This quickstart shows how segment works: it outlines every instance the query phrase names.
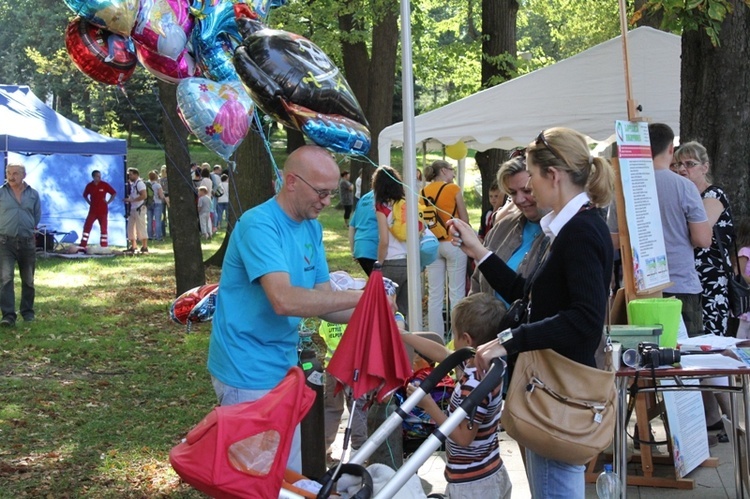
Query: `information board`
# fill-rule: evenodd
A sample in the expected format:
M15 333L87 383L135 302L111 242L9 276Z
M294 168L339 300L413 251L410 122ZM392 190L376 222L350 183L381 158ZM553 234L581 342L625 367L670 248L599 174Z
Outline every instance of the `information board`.
M627 223L630 239L636 292L652 289L669 282L669 273L656 187L647 123L642 122L616 121L616 137L618 148L618 156Z

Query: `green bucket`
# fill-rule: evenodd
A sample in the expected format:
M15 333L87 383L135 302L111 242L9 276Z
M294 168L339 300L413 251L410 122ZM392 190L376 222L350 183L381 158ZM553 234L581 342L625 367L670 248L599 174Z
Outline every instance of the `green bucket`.
M680 322L682 304L681 301L675 298L651 298L649 299L637 299L633 300L628 303L628 311L631 325L649 326L658 324L662 325L663 331L659 339L659 347L675 348L677 343L677 335Z

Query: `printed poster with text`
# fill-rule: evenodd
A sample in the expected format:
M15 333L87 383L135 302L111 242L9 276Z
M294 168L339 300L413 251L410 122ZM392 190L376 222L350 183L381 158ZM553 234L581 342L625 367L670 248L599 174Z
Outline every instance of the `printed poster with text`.
M637 291L647 290L669 282L669 274L656 188L647 123L640 122L616 121L616 136L628 231L629 231L633 258L633 270Z

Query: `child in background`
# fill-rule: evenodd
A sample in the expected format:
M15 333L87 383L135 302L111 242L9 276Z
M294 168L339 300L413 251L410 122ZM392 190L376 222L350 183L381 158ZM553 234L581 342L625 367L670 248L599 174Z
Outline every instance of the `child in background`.
M736 244L738 248L738 268L740 273L749 284L750 282L750 218L744 217L737 227L737 235ZM737 333L737 338L750 339L750 313L745 313L739 317L739 325Z
M501 191L497 181L494 181L490 187L489 194L489 200L491 207L483 216L480 224L480 228L478 233L482 241L493 225L496 213L503 204L505 200L505 197Z
M500 386L478 405L472 422L467 418L449 435L446 444L446 459L445 477L448 483L446 491L449 499L507 499L511 497L512 484L500 455L498 432L502 402ZM461 300L453 309L453 339L456 350L468 346L475 348L495 338L506 309L498 299L487 293L476 293ZM419 404L439 426L443 424L454 411L479 383L474 365L468 361L453 392L447 414L442 411L431 397L424 397ZM442 345L416 334L408 333L402 329L402 340L422 355L439 362L452 353ZM409 386L406 391L410 395L417 388Z
M204 239L210 240L212 235L212 228L210 216L212 209L212 205L211 200L208 196L208 188L205 186L200 186L198 190L199 194L198 203L198 213L199 217L201 234Z

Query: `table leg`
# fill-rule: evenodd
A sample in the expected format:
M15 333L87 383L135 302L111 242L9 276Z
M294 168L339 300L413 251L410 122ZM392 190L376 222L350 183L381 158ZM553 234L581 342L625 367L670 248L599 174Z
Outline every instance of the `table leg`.
M741 375L744 421L745 426L744 433L745 468L743 471L741 464L737 465L738 472L737 474L740 478L740 484L737 489L740 497L744 497L744 491L743 490L744 482L741 477L750 477L750 375L746 374ZM738 440L736 449L739 451L740 447ZM746 491L750 496L750 490ZM742 455L738 452L738 457Z
M615 443L615 450L614 457L615 471L621 482L621 491L620 498L625 499L627 496L627 424L626 418L627 408L627 391L628 377L623 376L616 378L616 383L618 395L618 401L616 422Z

